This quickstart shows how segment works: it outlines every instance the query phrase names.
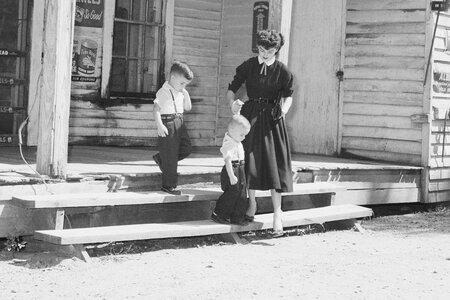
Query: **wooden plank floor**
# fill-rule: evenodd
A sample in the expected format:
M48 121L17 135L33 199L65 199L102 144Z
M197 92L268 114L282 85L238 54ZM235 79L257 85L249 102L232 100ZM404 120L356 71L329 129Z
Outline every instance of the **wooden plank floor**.
M255 215L255 221L246 226L219 224L209 220L155 224L124 225L58 230L46 230L36 231L34 237L39 240L61 245L76 244L101 243L115 241L122 241L152 239L208 235L250 231L268 229L272 228L272 214ZM372 210L367 208L353 205L339 205L303 210L289 211L283 213L283 225L285 228L295 226L322 223L333 221L360 218L372 216Z
M14 196L11 201L11 204L26 208L57 208L80 207L103 206L135 205L197 201L215 201L223 193L219 188L213 189L212 188L206 189L182 189L182 195L171 195L160 191L136 193L137 192L117 193L87 193L67 194L45 195L30 195ZM346 190L344 186L339 186L325 182L319 182L315 183L303 183L294 185L294 191L289 193L283 193L284 196L300 195L321 194L332 193ZM256 198L266 197L270 197L270 191L256 191Z
M158 173L159 169L152 158L155 150L144 148L110 147L78 146L71 146L69 152L69 158L68 173L73 175L80 174L86 175L105 174L145 174ZM409 166L369 161L364 161L338 158L334 157L293 154L292 159L293 170L349 169L372 170L401 169L421 169L416 166ZM197 148L192 155L180 162L179 173L184 174L219 172L223 165L223 161L219 154L219 149L214 147ZM0 176L5 176L9 174L34 176L32 170L21 160L18 149L14 147L0 147ZM23 151L26 158L34 168L36 148L28 147Z

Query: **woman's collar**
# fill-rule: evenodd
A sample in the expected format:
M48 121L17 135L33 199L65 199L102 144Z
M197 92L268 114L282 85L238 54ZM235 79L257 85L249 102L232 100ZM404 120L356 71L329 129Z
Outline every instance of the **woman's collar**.
M275 56L268 60L263 60L259 55L257 56L258 62L259 64L263 63L264 61L267 66L268 66L272 65L275 61Z

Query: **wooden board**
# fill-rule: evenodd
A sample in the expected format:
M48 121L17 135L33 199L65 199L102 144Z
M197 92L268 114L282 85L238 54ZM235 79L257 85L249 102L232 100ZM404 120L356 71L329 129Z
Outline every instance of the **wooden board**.
M59 230L48 230L36 231L34 237L39 240L61 245L74 244L99 243L117 241L140 240L166 238L198 236L269 229L272 228L273 217L272 214L263 214L255 216L255 221L246 226L219 224L209 220L182 222L159 224L150 224L115 226ZM373 214L371 209L360 207L353 205L339 205L326 207L303 210L284 212L283 217L283 226L288 227L329 222L333 221L369 217Z
M375 0L377 1L369 0L349 0L347 3L347 9L352 10L408 10L425 10L426 6L426 2L422 0Z
M415 203L420 202L421 198L420 188L403 188L399 189L383 188L378 189L366 190L349 190L345 193L345 197L337 197L334 203L336 205L348 204L350 203L356 205L373 205L384 204L407 203Z
M195 201L215 201L223 193L219 190L203 189L184 189L182 195L171 195L161 192L137 193L127 192L129 193L93 193L85 194L81 193L75 194L43 195L17 196L13 196L11 203L20 206L27 208L87 207L96 206L112 206L123 205L146 204L169 203ZM310 183L295 184L293 193L283 193L284 196L332 193L345 190L345 187L339 186L324 182ZM266 197L270 197L270 191L257 191L256 196L259 198Z
M336 79L335 72L341 68L341 54L343 46L342 36L344 28L342 17L345 5L345 1L314 0L316 1L293 1L292 12L291 35L290 43L289 68L294 72L294 100L290 111L286 119L291 141L291 149L296 152L329 155L338 153L339 103L340 82Z

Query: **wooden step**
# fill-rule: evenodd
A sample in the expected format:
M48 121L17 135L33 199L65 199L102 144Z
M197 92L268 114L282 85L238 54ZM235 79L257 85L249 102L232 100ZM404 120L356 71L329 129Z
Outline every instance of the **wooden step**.
M17 206L34 209L49 208L89 207L102 206L137 205L148 204L196 201L206 201L217 200L222 193L220 189L186 189L182 191L182 195L172 195L162 192L154 192L138 193L134 192L116 193L89 193L69 194L47 195L30 195L14 196L10 203ZM345 187L325 182L318 182L316 183L308 183L294 184L294 191L290 193L282 193L286 196L293 195L321 194L334 193L346 190ZM259 198L266 197L270 197L270 191L257 191L255 195Z
M152 239L184 237L198 236L260 230L272 228L272 214L255 215L255 221L246 226L219 224L209 220L169 223L157 224L159 223L134 225L109 226L59 230L48 230L36 231L34 237L36 239L59 245L101 243L117 241L143 240ZM372 216L372 210L367 208L353 205L338 205L311 209L283 212L283 224L285 228L295 226L322 223L333 221L360 218Z

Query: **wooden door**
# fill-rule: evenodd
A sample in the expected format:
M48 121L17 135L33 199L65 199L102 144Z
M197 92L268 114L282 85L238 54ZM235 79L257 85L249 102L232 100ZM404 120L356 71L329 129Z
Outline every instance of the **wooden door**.
M17 145L18 139L17 131L20 125L26 116L27 82L26 70L27 52L27 37L29 1L25 0L2 0L0 3L0 146Z
M340 82L335 73L341 69L341 50L343 39L343 16L345 9L345 0L299 0L293 2L290 41L289 67L295 76L295 89L292 110L288 115L287 119L291 142L293 152L330 155L335 154L338 150L339 90Z

